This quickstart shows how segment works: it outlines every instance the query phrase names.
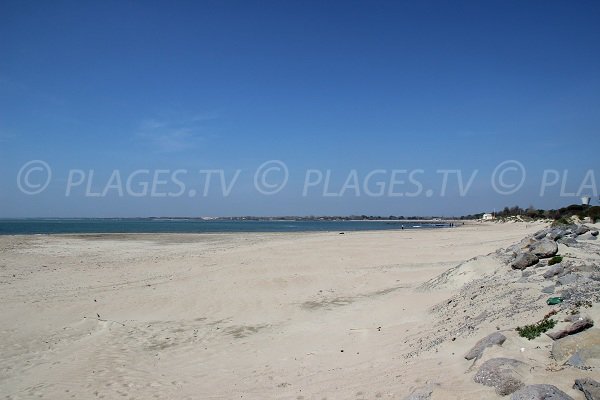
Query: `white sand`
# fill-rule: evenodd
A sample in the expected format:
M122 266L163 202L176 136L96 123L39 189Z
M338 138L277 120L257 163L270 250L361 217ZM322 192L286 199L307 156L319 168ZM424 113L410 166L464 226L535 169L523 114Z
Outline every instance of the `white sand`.
M465 260L504 247L541 228L540 224L473 224L454 229L332 233L278 234L44 236L0 236L0 393L7 398L146 399L231 399L235 398L348 399L402 398L428 380L440 385L433 398L495 398L493 390L473 383L465 373L472 364L462 358L468 348L488 331L406 358L423 335L436 330L430 308L448 297L456 288L423 292L415 290L418 285Z

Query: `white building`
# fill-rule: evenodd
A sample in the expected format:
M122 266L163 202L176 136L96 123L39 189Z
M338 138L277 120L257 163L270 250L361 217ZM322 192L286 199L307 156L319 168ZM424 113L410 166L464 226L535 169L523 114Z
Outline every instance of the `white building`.
M493 220L494 218L493 214L489 213L484 213L482 217L482 220Z

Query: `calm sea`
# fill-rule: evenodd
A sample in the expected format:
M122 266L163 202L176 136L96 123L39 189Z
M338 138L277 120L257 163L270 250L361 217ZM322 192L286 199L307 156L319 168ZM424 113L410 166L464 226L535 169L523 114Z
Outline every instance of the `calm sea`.
M428 223L416 221L242 221L167 219L130 219L0 219L0 235L29 234L71 234L94 233L211 233L234 232L299 232L322 231L349 231L407 229L426 229L448 227L445 223Z

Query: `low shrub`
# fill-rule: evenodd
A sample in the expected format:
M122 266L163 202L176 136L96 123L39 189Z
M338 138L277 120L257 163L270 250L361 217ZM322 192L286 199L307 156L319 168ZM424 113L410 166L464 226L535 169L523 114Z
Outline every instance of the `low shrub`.
M570 225L572 222L570 218L571 217L560 217L559 219L555 220L552 224L552 226L555 226Z
M551 318L549 319L545 319L535 324L530 325L526 325L522 327L517 327L516 329L520 336L531 340L539 336L543 333L551 329L556 325L557 321Z
M555 256L551 258L548 262L548 264L549 266L562 262L563 258L563 257L559 255L555 255Z

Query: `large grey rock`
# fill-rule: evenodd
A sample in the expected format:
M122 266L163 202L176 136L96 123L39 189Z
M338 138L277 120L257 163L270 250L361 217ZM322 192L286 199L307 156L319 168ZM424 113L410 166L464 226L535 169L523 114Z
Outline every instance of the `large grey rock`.
M568 395L556 387L556 386L544 384L537 384L533 385L529 385L522 388L516 392L511 395L511 400L573 400L573 398Z
M556 242L566 245L568 247L570 247L576 244L577 244L577 240L575 238L567 236L560 239Z
M600 329L592 328L578 334L565 337L553 342L551 353L553 358L559 363L563 363L567 361L577 352L577 356L585 366L600 366Z
M539 258L546 258L551 257L557 254L558 250L558 246L554 240L546 239L542 239L531 244L528 248L529 252L535 255Z
M581 369L587 369L587 363L585 357L584 357L577 351L567 360L565 364L571 366Z
M479 359L482 355L485 349L494 345L498 345L500 346L505 342L506 338L501 332L495 332L479 340L469 352L465 355L465 359L470 360L475 359Z
M578 236L578 240L597 240L597 235L597 231L595 231L593 232L589 232ZM596 232L595 236L594 234Z
M585 318L575 322L566 328L562 330L555 332L548 333L547 335L554 340L560 339L570 335L573 335L593 327L594 323L590 318Z
M573 388L581 391L584 393L586 400L600 400L600 383L590 378L583 378L581 379L576 379Z
M551 229L548 228L538 231L533 235L534 239L539 240L545 238L550 231L550 230Z
M535 255L531 253L520 253L512 263L511 266L513 269L517 269L522 270L537 263L540 259Z
M496 391L499 395L507 395L517 390L525 384L518 377L524 373L526 364L518 360L506 358L493 358L483 363L475 375L473 379L476 383L482 384L486 386L494 387Z
M562 263L558 263L551 266L548 270L543 273L543 277L547 279L554 277L552 276L558 275L564 272L564 267Z
M548 238L555 241L561 238L567 234L566 230L565 230L558 228L554 228L556 229L552 229L546 236Z
M575 230L574 234L581 235L586 233L591 230L590 229L590 228L584 225L579 225Z

